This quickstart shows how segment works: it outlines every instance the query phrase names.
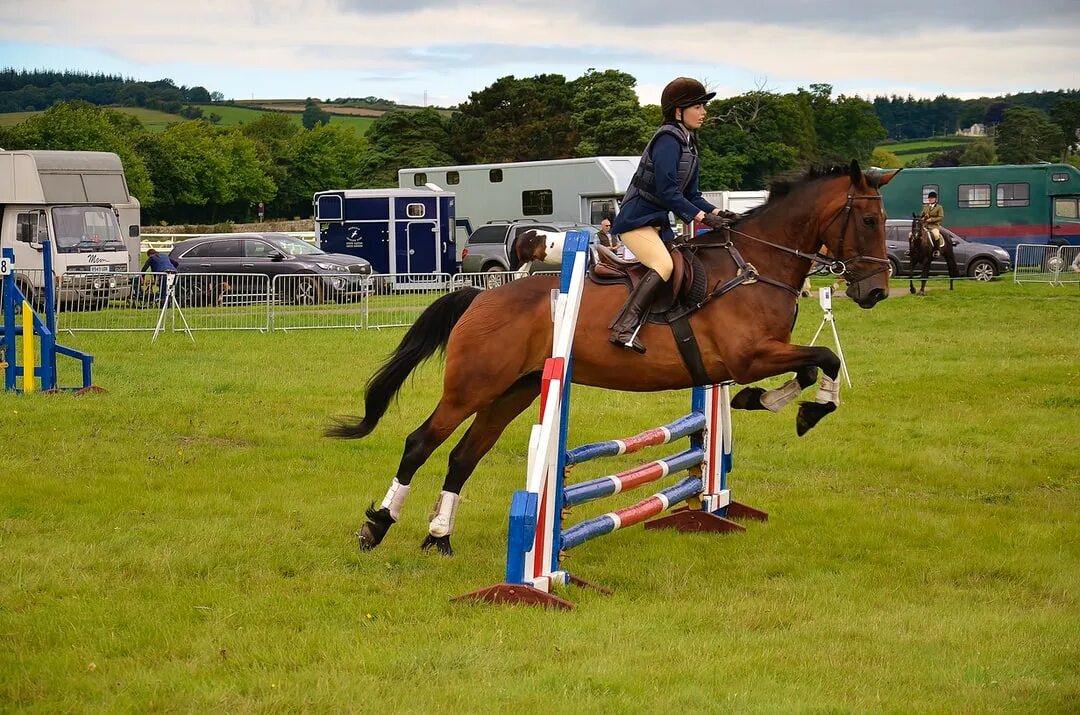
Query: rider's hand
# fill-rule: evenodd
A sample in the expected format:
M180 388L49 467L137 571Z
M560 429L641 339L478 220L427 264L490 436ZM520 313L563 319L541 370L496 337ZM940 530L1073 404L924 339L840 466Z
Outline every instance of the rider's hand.
M728 227L730 223L730 219L721 216L717 214L710 213L703 217L702 222L711 229L716 230L722 229Z

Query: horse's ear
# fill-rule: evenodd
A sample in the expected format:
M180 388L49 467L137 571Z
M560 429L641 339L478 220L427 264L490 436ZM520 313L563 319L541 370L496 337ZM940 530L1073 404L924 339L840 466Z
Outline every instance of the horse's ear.
M860 186L864 183L865 178L857 160L853 159L850 165L850 178L853 185Z
M902 169L897 169L890 171L884 171L876 169L872 169L866 172L867 180L871 187L879 189L889 183Z

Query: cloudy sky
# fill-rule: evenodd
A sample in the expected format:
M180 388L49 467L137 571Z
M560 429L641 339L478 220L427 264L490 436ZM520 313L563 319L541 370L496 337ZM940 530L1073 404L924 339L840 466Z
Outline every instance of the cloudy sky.
M725 97L761 87L783 92L814 82L830 82L838 91L860 95L893 94L976 96L1041 89L1080 88L1080 0L984 0L962 3L951 0L828 0L720 1L669 5L651 0L544 0L536 3L511 0L141 0L3 0L0 4L0 67L96 70L147 80L169 77L178 84L201 85L235 99L364 96L374 95L412 104L454 105L501 76L557 73L573 79L589 68L617 68L636 76L643 101L656 103L663 84L677 75L696 76Z

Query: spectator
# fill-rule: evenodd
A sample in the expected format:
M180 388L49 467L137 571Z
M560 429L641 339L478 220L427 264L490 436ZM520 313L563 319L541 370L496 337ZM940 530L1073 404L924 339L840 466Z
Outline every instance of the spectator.
M147 251L147 258L140 271L144 273L149 269L154 276L148 277L144 284L148 286L156 282L158 289L160 303L164 304L167 296L168 288L168 276L177 272L178 264L170 256L160 253L152 248Z
M257 206L258 220L261 224L264 220L265 212L265 207L264 202L260 201Z
M597 240L599 244L613 250L617 250L620 241L611 234L611 220L605 217L600 223L600 228L597 236Z

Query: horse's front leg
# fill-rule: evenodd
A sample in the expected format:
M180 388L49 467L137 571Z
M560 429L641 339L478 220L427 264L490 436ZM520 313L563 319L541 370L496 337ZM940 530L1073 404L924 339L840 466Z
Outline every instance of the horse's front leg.
M745 384L788 372L796 372L796 377L781 387L768 391L757 388L745 388L732 401L732 407L738 409L769 409L775 412L795 399L801 391L812 384L819 368L821 372L817 391L813 402L801 402L796 422L797 434L802 436L839 405L839 374L841 367L840 360L831 349L820 346L799 346L773 341L753 352L747 360L731 361L744 366L741 370L731 369L731 375L736 382Z
M768 410L774 412L778 412L784 407L794 401L803 390L814 384L817 378L818 369L814 366L806 366L796 370L796 376L780 387L767 390L759 387L745 387L731 399L731 405L732 409L753 410Z

